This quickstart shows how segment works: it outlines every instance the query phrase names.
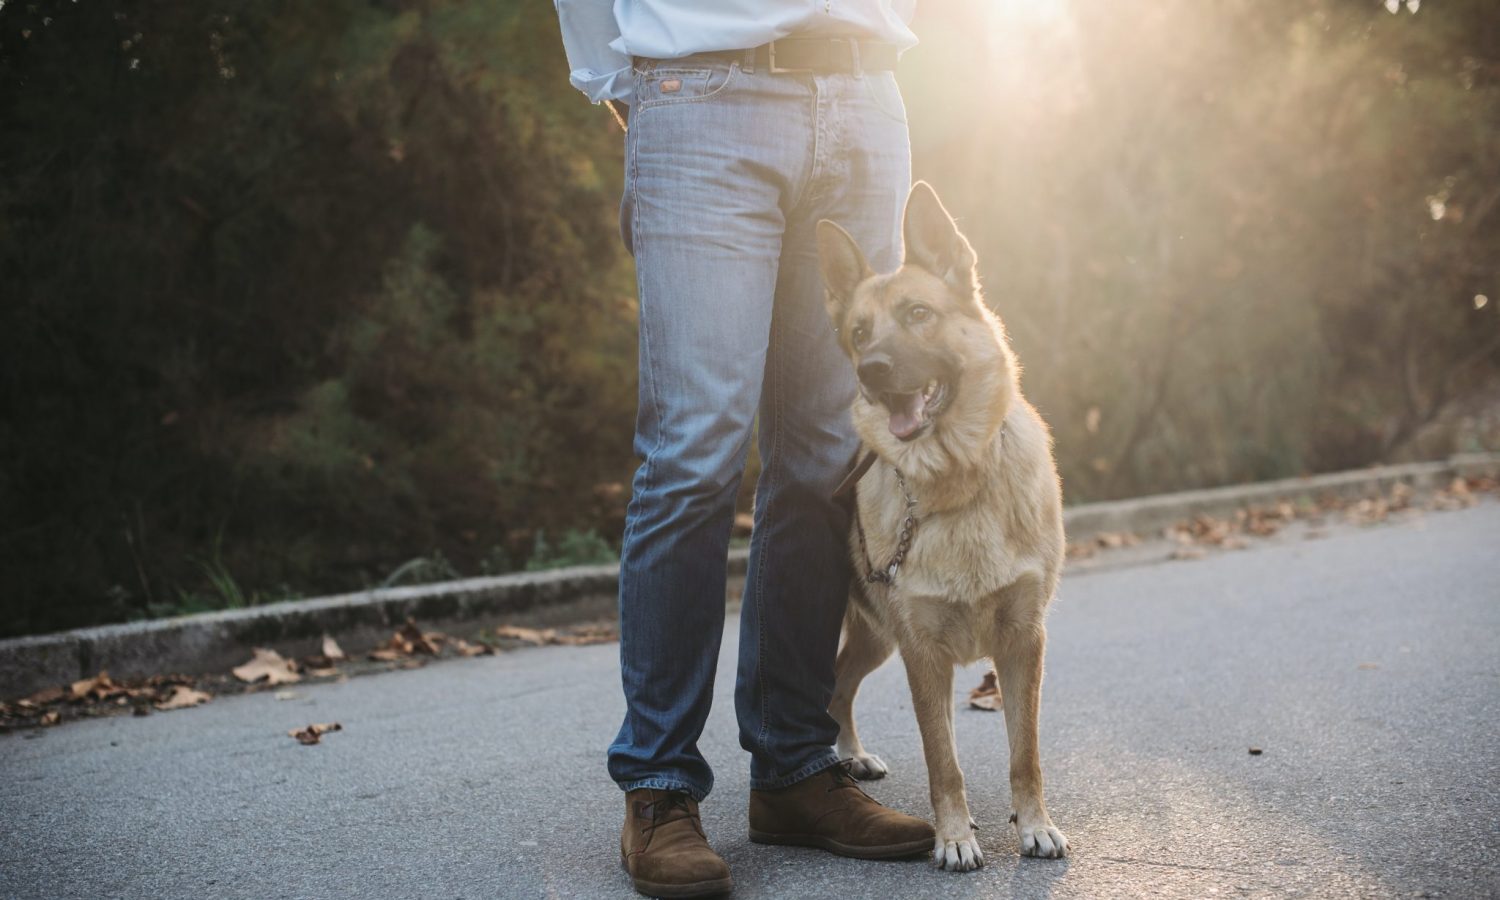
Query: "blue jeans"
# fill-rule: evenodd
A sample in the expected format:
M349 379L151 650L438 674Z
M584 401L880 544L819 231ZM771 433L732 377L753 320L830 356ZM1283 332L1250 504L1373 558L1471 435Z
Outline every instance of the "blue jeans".
M700 800L712 790L712 770L696 747L710 708L725 615L726 559L736 498L756 421L762 467L741 620L736 703L741 743L751 754L752 788L784 787L835 763L836 726L826 710L834 685L834 661L848 589L847 513L829 498L858 446L847 412L856 390L851 366L838 348L826 313L815 238L817 220L831 218L849 230L881 271L898 263L901 209L910 183L909 143L902 100L893 73L775 74L713 56L639 62L627 145L622 230L636 261L639 303L639 404L634 448L644 462L636 472L623 542L620 590L621 662L627 714L609 753L609 773L622 788L681 789Z

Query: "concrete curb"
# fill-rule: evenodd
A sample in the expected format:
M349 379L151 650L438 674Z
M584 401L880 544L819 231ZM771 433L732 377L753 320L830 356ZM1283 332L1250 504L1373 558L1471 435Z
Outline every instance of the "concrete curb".
M432 629L480 628L498 624L524 613L558 622L605 615L613 610L618 584L618 565L602 565L377 590L242 609L101 627L0 641L0 698L15 698L106 670L118 677L139 677L172 672L195 674L223 672L247 659L252 646L273 646L284 655L301 656L316 652L323 634L334 635L347 652L359 655L383 641L409 617ZM1378 494L1401 482L1420 488L1440 486L1457 476L1500 475L1500 454L1466 454L1441 462L1416 463L1070 507L1065 515L1070 540L1084 540L1108 531L1147 533L1195 515L1222 516L1244 506L1332 495L1353 497ZM740 548L729 553L730 575L744 574L749 553Z

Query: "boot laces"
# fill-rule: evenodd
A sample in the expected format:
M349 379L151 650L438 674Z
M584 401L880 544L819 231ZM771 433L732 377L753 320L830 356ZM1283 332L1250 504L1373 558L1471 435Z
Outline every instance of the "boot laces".
M839 790L852 788L869 799L874 800L868 793L864 791L858 780L852 773L852 759L850 760L842 760L837 764L829 769L832 783L827 789L828 794Z
M648 831L654 831L657 827L684 819L696 818L691 806L691 796L683 791L668 792L646 804L652 822L644 828Z

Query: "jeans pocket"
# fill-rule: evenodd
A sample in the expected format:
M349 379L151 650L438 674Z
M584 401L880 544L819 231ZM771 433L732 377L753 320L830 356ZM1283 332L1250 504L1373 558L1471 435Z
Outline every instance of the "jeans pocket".
M705 101L723 93L735 79L740 67L739 61L704 63L668 60L652 63L635 70L636 112L642 112L660 106Z
M897 81L893 73L884 72L882 73L868 73L861 79L864 83L866 92L873 106L890 118L898 122L907 123L907 114L905 104Z

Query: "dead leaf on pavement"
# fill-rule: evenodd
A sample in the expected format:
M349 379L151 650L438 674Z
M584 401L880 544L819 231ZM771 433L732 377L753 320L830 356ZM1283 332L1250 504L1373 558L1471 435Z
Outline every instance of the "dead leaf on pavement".
M1430 506L1436 510L1450 510L1467 508L1478 502L1472 491L1468 482L1462 478L1455 478L1446 488L1437 492L1432 499Z
M557 633L552 629L535 629L522 626L504 625L496 628L495 633L497 637L517 640L537 646L541 646L550 643Z
M1003 699L998 683L997 674L993 671L986 673L983 680L979 686L972 690L969 696L969 704L971 708L989 711L1003 711Z
M165 700L153 704L156 709L164 711L191 707L205 703L212 699L212 695L185 685L172 686L170 695Z
M581 646L612 642L618 640L618 633L616 629L610 626L582 626L557 633L552 638L551 643L570 646Z
M335 640L330 636L324 635L322 643L322 655L327 659L331 661L338 661L345 660L347 656Z
M310 724L303 729L294 729L288 732L288 735L294 738L303 745L314 745L320 743L322 734L342 730L342 724L335 722L333 723Z
M555 645L580 646L612 642L618 639L618 632L615 626L603 624L587 624L560 630L551 628L537 629L523 626L507 625L497 627L494 632L498 638L518 641L533 646Z
M395 638L401 641L406 645L405 649L408 654L420 653L426 655L438 655L438 645L443 639L443 635L436 633L423 633L413 620L409 619L396 633Z
M380 661L395 661L418 654L432 656L439 654L441 644L448 640L445 634L434 632L423 633L414 620L409 618L383 645L371 651L368 655L370 659Z
M53 726L59 724L61 719L60 714L57 710L50 710L39 719L39 724L43 726Z
M1136 534L1129 532L1103 532L1096 536L1095 541L1100 548L1107 549L1116 549L1124 547L1135 546L1140 543L1140 539Z
M235 677L247 683L255 683L263 680L270 685L299 682L302 677L296 673L292 662L284 658L274 650L266 648L254 648L252 660L231 670Z
M75 701L88 700L107 700L129 693L125 687L113 681L106 671L101 670L96 676L73 682L68 689L68 698Z
M24 699L18 701L16 705L23 708L44 706L65 699L68 694L68 689L61 687L55 687L42 690Z
M492 645L482 642L472 643L462 639L455 639L452 643L459 655L465 657L472 657L484 655L492 655L496 652Z

